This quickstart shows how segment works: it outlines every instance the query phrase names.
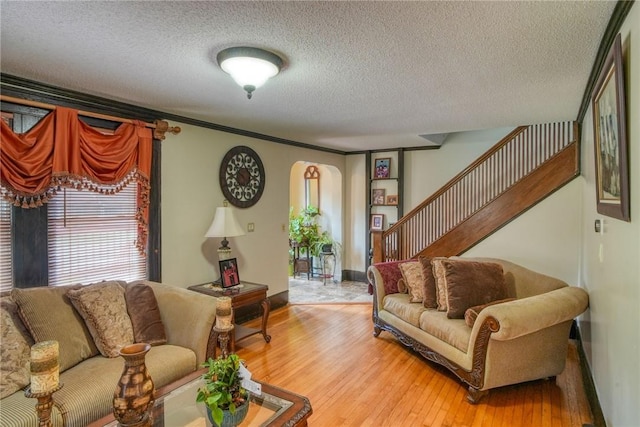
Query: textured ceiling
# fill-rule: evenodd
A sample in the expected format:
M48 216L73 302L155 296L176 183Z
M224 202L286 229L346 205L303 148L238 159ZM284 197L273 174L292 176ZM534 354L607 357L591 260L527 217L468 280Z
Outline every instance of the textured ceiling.
M44 2L0 1L1 37L0 65L5 73L152 109L301 142L345 151L429 145L420 135L435 134L575 119L602 36L616 3L612 1L500 2L217 2L161 1L151 2ZM215 57L218 51L238 44L270 49L285 58L285 70L255 92L252 100L216 64Z

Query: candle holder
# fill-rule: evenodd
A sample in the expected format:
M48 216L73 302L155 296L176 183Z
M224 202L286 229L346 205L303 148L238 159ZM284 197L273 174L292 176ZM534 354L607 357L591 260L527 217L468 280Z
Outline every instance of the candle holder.
M229 354L228 349L229 335L234 328L233 323L230 327L220 328L214 325L214 331L217 335L217 339L220 344L221 356L222 358L226 358ZM214 348L214 356L215 358L216 351Z
M37 398L36 410L38 415L38 427L52 427L53 425L51 419L51 410L53 405L53 401L52 397L53 393L59 390L64 386L60 382L56 387L50 390L33 394L29 385L24 392L26 397L31 398Z

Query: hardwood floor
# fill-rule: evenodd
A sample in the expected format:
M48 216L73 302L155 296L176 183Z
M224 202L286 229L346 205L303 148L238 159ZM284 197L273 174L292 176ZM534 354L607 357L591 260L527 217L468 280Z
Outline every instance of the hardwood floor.
M466 387L449 371L420 357L400 344L391 334L384 332L377 338L372 337L371 305L367 304L323 305L292 305L270 312L268 331L272 338L267 345L259 334L237 343L236 351L244 360L255 378L306 396L310 399L313 411L308 423L310 427L339 426L493 426L516 427L565 426L578 427L591 422L591 413L584 393L576 347L570 343L566 370L553 381L543 380L495 389L476 406L466 403ZM257 318L244 325L257 327L260 322Z

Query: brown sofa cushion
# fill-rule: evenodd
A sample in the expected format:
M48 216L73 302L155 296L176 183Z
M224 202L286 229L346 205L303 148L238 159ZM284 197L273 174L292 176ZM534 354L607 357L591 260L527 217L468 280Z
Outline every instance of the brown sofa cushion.
M82 287L68 292L68 296L84 320L94 339L96 345L101 354L106 357L118 357L120 348L128 344L132 344L134 339L131 321L127 312L126 302L124 296L125 291L120 282L108 281Z
M156 345L166 344L167 340L164 324L163 324L155 295L152 288L148 285L141 283L137 283L128 286L125 292L125 296L128 313L133 327L134 339L135 343L147 343L153 346Z
M485 308L489 306L511 301L515 301L515 298L507 298L505 299L493 301L489 303L475 306L468 308L465 312L464 317L466 325L472 328L478 316L481 311Z
M487 303L508 297L502 266L498 264L471 261L449 260L441 261L446 277L447 318L464 318L465 311L470 307Z
M69 285L71 286L43 287L24 289L12 289L12 296L18 305L20 316L31 335L36 342L51 340L59 341L59 357L60 371L62 372L86 359L97 355L98 351L89 331L82 318L73 306L66 294L69 290L80 288L82 285Z
M433 273L433 267L431 263L431 258L420 256L418 261L421 263L423 280L423 304L425 308L437 308L437 291L436 280Z
M4 398L25 387L30 383L30 348L33 344L33 340L29 335L18 315L18 308L15 302L9 297L5 297L0 299L0 377L0 398Z
M423 292L424 280L422 276L422 270L421 263L417 261L409 261L399 265L403 279L408 289L410 297L410 302L423 302Z

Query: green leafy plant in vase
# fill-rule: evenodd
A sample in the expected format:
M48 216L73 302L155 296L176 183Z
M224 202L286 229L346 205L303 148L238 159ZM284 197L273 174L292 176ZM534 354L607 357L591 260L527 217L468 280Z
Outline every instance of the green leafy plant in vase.
M209 358L202 366L209 370L203 375L204 385L198 389L196 401L205 403L208 411L209 419L214 426L223 427L237 426L246 417L249 406L249 392L241 386L241 377L239 372L242 361L237 354L231 354L226 357L220 357L216 359Z

